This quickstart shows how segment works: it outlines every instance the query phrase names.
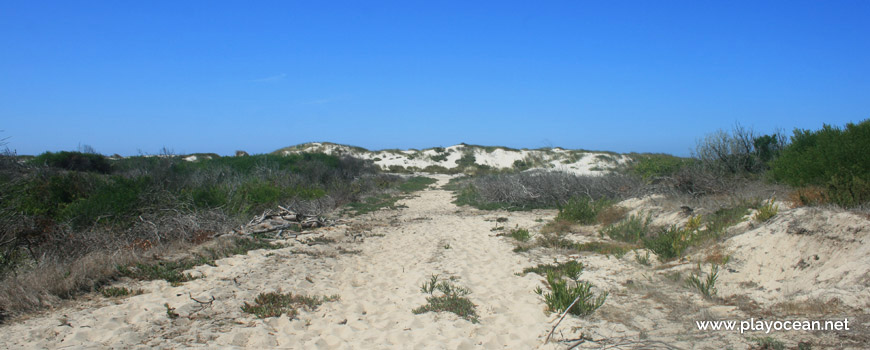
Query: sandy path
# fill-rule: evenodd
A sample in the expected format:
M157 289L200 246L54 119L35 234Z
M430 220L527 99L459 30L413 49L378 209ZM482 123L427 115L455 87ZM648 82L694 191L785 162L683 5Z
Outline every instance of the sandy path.
M400 202L408 207L398 211L382 212L360 219L383 223L371 229L372 236L361 243L341 242L343 247L362 251L355 255L344 254L333 257L314 257L297 253L299 245L272 251L259 251L219 260L216 267L198 266L192 273L205 276L174 288L164 281L132 282L126 284L146 291L141 295L119 300L109 300L99 297L84 301L76 308L68 308L3 327L0 348L152 348L232 348L445 348L449 349L494 348L537 348L548 330L551 317L544 313L542 300L533 291L539 284L536 275L520 277L514 274L530 264L529 258L513 253L510 242L490 232L496 214L453 206L451 192L432 188ZM433 274L457 277L456 283L471 290L469 297L477 306L480 322L475 324L448 313L414 315L411 310L426 303L419 286ZM342 300L325 304L315 311L301 313L295 321L284 317L262 320L241 312L240 307L245 301L251 302L259 292L280 291L316 295L339 295ZM532 226L536 213L511 213L509 225ZM216 299L211 307L202 310L190 295L201 300ZM181 316L173 320L168 317L164 304L170 305ZM449 178L440 176L438 186Z

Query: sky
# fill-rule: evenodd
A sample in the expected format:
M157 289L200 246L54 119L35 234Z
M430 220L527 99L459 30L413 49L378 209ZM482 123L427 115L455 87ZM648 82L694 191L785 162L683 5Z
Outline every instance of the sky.
M704 135L739 124L763 133L819 128L824 124L843 125L870 117L870 1L357 1L347 2L325 1L28 1L0 1L0 136L18 155L67 150L88 144L103 154L155 154L165 147L179 154L202 152L230 154L239 149L260 154L303 142L328 141L374 149L448 146L461 143L529 148L556 147L623 152L657 152L687 156Z

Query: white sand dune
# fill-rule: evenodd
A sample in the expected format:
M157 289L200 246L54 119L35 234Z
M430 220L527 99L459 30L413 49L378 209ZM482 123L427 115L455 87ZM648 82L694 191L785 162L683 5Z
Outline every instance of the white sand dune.
M285 155L304 152L311 153L321 153L333 155L347 155L362 159L373 160L375 164L386 170L395 167L411 170L423 170L433 166L449 169L460 167L462 157L473 157L474 164L486 166L497 169L507 169L515 167L516 162L524 162L529 169L545 169L562 171L579 175L598 174L630 161L629 156L606 152L600 152L554 148L529 150L459 144L444 148L433 148L422 150L389 150L371 151L362 148L325 142L312 142L280 149L274 153Z

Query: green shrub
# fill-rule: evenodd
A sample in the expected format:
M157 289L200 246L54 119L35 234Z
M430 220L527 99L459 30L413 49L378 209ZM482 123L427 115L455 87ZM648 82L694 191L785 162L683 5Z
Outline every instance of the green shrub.
M564 279L560 274L551 271L547 273L546 281L550 291L546 292L539 288L535 292L543 297L549 311L563 313L573 302L574 304L567 313L578 316L586 316L591 314L603 305L607 296L606 291L596 296L591 290L593 284L575 279L571 281Z
M651 228L652 217L648 215L645 217L642 215L630 215L629 217L617 223L605 227L600 230L600 234L603 236L607 236L615 240L633 244L639 242L648 235Z
M640 176L644 179L648 180L672 175L685 166L692 164L693 159L682 158L666 154L639 154L633 156L633 161L629 167L629 171Z
M823 124L822 129L814 131L797 129L791 138L791 144L785 148L779 158L773 161L770 173L775 180L781 181L793 186L824 186L831 201L842 206L851 207L870 201L870 157L865 156L870 153L870 120L865 120L857 124L848 123L844 129Z
M763 222L768 220L777 214L778 208L774 203L775 198L772 198L766 203L758 208L758 210L754 216L753 219L759 222Z
M510 231L510 237L511 237L518 241L522 242L526 242L530 239L530 235L528 230L523 228L517 228L519 229L514 229Z
M718 210L708 217L706 225L705 234L713 237L717 237L725 232L726 229L744 220L744 218L749 212L751 203L745 202L741 202L732 207L723 208Z
M62 211L62 217L69 220L77 227L83 227L97 222L101 219L118 221L130 217L134 217L139 211L143 198L143 194L149 186L149 178L143 177L132 179L116 176L112 176L106 183L96 188L88 197L80 198L66 206Z
M690 246L697 232L683 228L679 228L674 225L669 228L663 229L655 236L644 238L643 243L646 248L656 253L661 261L665 261L682 256L686 248Z
M219 186L214 185L212 186L206 186L195 188L190 191L191 198L194 205L199 208L214 208L226 205L229 201L230 194L223 188Z
M57 153L47 152L36 157L33 162L37 164L45 164L51 167L74 171L93 172L106 174L112 171L111 165L106 157L99 154L62 151Z
M433 184L437 182L437 180L428 177L420 176L416 176L408 179L404 182L399 185L399 190L403 192L407 193L425 190L428 186Z
M605 208L611 206L612 202L602 199L597 201L593 201L584 197L575 197L570 200L560 208L555 220L566 220L576 222L587 225L596 223L598 213Z

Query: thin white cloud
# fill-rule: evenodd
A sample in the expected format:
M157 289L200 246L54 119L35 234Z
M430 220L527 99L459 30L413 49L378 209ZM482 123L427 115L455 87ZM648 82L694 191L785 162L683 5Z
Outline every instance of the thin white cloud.
M279 81L284 79L288 76L287 75L286 73L282 73L277 75L256 79L250 80L250 82L270 82Z

